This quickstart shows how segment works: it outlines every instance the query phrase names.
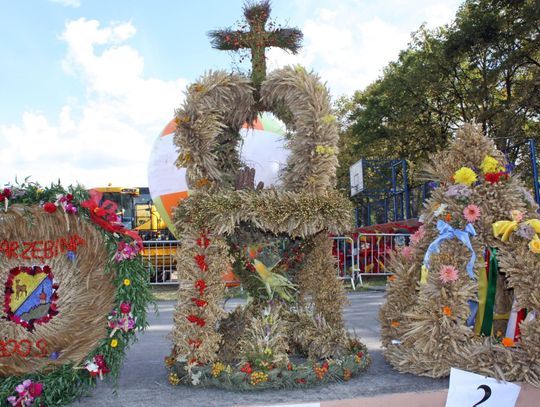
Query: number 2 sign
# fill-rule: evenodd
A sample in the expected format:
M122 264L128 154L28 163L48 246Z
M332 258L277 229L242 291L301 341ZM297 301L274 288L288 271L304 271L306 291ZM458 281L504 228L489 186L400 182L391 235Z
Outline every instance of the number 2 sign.
M449 390L445 407L514 407L516 403L521 387L515 384L501 381L473 373L454 368L451 368Z

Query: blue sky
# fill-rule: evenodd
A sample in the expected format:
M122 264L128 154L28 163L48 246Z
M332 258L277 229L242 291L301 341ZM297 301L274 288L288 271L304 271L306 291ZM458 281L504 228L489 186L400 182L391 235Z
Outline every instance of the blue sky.
M29 175L40 183L48 183L59 178L66 184L80 182L90 187L110 182L127 186L147 186L146 166L153 142L181 102L185 86L209 69L230 69L233 60L229 54L211 49L206 34L209 30L233 25L240 19L243 0L207 1L153 0L0 0L0 90L0 159L3 170L0 174L0 185ZM273 0L273 18L280 22L302 29L305 37L303 51L296 57L272 48L268 54L268 67L274 68L291 63L299 63L317 71L334 97L361 89L377 78L386 64L397 57L399 50L406 46L412 32L425 22L431 27L451 22L461 0Z

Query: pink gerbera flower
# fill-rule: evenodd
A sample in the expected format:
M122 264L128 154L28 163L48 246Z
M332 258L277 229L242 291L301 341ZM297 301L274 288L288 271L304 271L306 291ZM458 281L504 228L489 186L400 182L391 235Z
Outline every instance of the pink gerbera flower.
M464 208L463 213L463 214L465 218L468 222L472 223L479 219L481 214L480 212L480 208L473 204L471 204Z
M450 265L443 265L440 270L439 273L439 278L444 284L456 281L458 278L458 270L454 267Z
M412 246L416 246L419 242L425 235L425 228L423 224L422 226L420 226L418 230L410 237L411 243Z
M405 246L401 249L401 253L406 259L410 259L414 253L414 251L413 247L409 246Z

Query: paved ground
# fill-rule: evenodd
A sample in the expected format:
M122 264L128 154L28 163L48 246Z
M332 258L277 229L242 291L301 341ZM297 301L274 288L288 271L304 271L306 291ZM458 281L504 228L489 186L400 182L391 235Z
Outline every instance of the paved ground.
M140 335L139 340L128 353L120 379L116 395L111 387L106 384L100 385L93 393L91 397L83 398L72 406L90 407L113 406L117 407L170 406L196 407L207 406L230 406L260 404L271 404L345 399L382 394L411 392L443 389L448 387L448 379L432 379L397 373L384 360L381 354L379 336L378 310L384 299L384 292L358 292L349 295L350 306L345 309L345 318L349 329L356 331L368 348L372 357L372 365L368 371L345 384L337 384L312 388L303 390L269 391L242 393L213 389L198 389L184 386L172 387L167 382L167 373L162 363L170 348L170 344L166 337L172 328L173 302L159 302L159 316L152 315L150 319L151 326L144 334ZM229 301L227 306L235 306L234 301Z

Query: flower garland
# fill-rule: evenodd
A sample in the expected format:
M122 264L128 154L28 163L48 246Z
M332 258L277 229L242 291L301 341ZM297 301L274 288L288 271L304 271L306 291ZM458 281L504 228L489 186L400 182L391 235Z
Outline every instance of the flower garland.
M329 359L316 363L309 361L297 364L290 362L284 367L276 367L270 364L265 368L259 367L255 368L250 362L237 366L233 366L220 362L211 362L204 364L191 365L187 362L179 363L172 358L167 358L166 363L170 371L168 378L171 385L188 384L201 387L214 386L226 389L245 391L261 390L273 388L305 388L326 383L333 383L347 381L353 376L367 369L370 363L370 359L364 346L355 341L351 341L348 353L342 357Z
M6 188L0 193L0 201L4 201L6 212L8 208L7 203L29 206L41 206L44 212L52 214L60 209L68 216L77 216L79 222L86 222L92 224L103 234L110 259L109 268L104 273L113 272L116 287L115 300L117 308L111 311L106 333L97 347L89 352L86 362L79 366L68 363L58 365L53 369L29 373L23 376L7 376L0 379L0 405L23 406L54 406L66 405L95 385L97 380L109 374L114 378L118 376L127 347L135 340L135 331L144 329L147 325L146 307L152 301L147 272L140 259L136 257L139 247L139 243L132 231L123 230L112 218L105 219L99 211L100 206L87 205L88 200L95 202L95 195L78 186L65 188L58 183L45 188L34 182L26 182ZM44 259L61 255L67 256L68 261L75 261L77 257L77 247L85 241L74 233L75 238L67 238L49 242L35 242L19 248L14 243L0 242L0 255L4 254L7 258L27 258L21 254L26 250L29 258L39 258ZM42 338L35 343L29 341L12 338L0 344L0 357L8 356L8 350L16 350L18 355L30 357L45 357L56 361L61 355L61 350L50 351ZM47 265L35 266L31 272L53 275ZM53 301L49 311L56 312ZM128 254L126 247L131 247Z

